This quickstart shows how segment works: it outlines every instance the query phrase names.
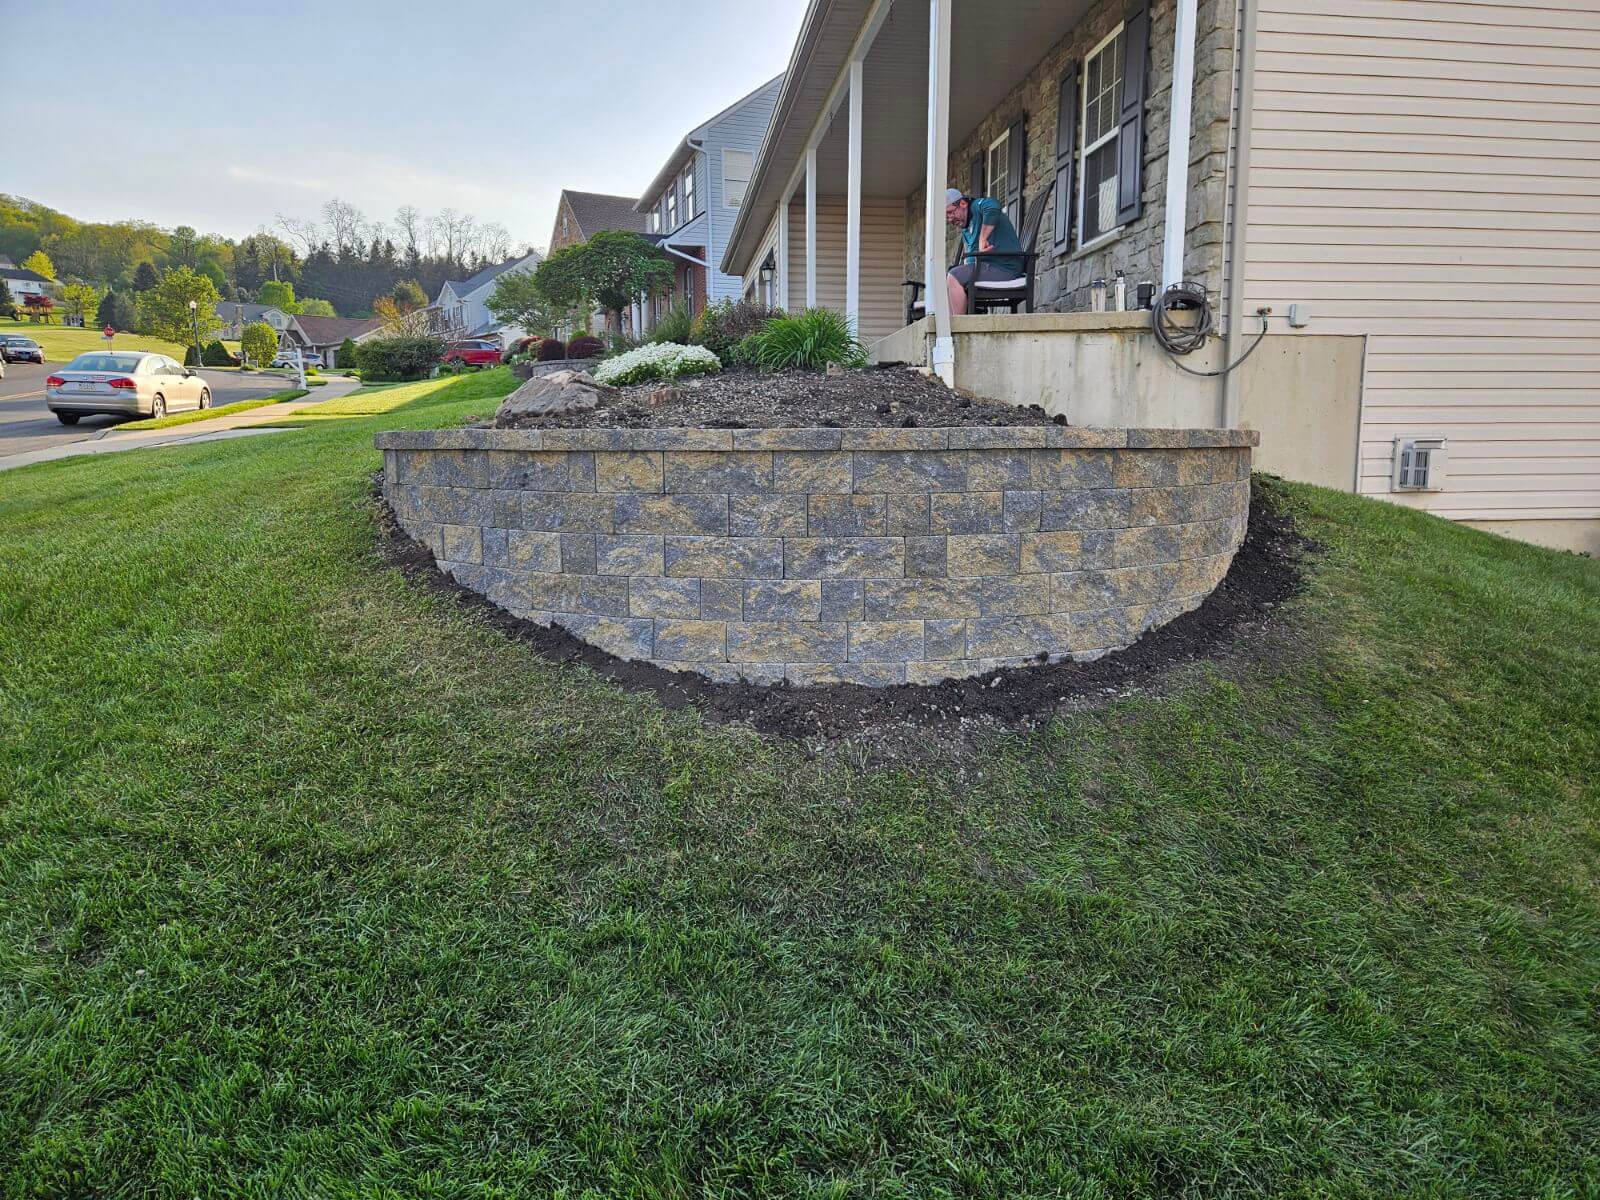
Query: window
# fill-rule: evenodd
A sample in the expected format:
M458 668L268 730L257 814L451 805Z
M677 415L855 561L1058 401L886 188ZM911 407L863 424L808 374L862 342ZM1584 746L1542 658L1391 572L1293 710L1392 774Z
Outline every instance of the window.
M1083 97L1080 231L1079 246L1089 244L1115 231L1117 224L1118 199L1119 125L1122 98L1124 29L1120 28L1090 54L1085 63Z
M753 168L753 155L748 152L728 149L724 149L722 153L724 203L727 207L738 208L743 202Z
M647 224L648 232L652 233L656 233L660 232L660 215L658 209L653 209L648 215Z
M997 199L1003 206L1009 189L1009 181L1008 177L1010 136L1009 130L990 145L987 153L986 166L985 195Z
M676 229L678 225L677 212L677 185L675 180L667 191L665 200L666 208L666 214L665 227L669 232Z
M691 163L682 178L682 189L684 201L684 221L692 220L696 214L695 191L695 180L693 164Z
M567 214L563 212L561 220L561 235L564 240L569 236L569 219Z

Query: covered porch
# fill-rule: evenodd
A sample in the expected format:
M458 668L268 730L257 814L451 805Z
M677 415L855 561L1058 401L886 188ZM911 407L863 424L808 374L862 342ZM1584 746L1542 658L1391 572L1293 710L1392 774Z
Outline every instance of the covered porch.
M953 234L944 221L944 190L952 185L1002 200L1020 232L1035 226L1040 277L1068 259L1082 263L1101 246L1150 254L1149 281L1159 285L1183 279L1188 205L1188 154L1196 39L1197 0L1155 0L1165 18L1153 27L1167 42L1153 55L1151 6L1118 0L1021 0L998 7L973 0L841 0L809 11L753 184L723 267L746 278L747 293L793 309L822 305L844 312L879 359L924 362L949 383L958 383L957 356L982 353L973 339L1030 326L1041 335L1062 332L1053 309L1074 307L1058 293L1042 306L1036 285L1022 314L961 319L960 334L952 322L944 283ZM1087 201L1077 179L1087 158L1077 125L1086 115L1097 124L1123 128L1120 142L1110 141L1115 168L1095 181ZM1146 104L1152 58L1161 61L1162 128L1146 153ZM908 279L924 282L927 317L907 326ZM1146 174L1145 161L1160 152L1176 159L1176 169ZM1077 65L1085 61L1094 71L1095 95ZM1130 263L1129 304L1140 267ZM1163 203L1155 185L1161 177L1170 182ZM1138 222L1140 237L1122 238Z

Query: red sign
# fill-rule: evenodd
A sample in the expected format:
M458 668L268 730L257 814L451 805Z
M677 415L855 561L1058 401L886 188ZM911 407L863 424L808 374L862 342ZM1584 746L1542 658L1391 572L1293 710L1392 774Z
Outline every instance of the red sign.
M110 340L115 336L115 330L108 324L102 331L104 339Z

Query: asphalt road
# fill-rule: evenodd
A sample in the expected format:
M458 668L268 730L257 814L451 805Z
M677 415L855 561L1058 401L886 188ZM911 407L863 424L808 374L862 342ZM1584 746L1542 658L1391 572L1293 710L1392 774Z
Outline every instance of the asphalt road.
M59 364L7 363L4 380L0 380L0 457L92 438L129 418L96 415L84 417L77 426L62 426L46 406L43 393L45 379ZM244 375L230 371L201 370L212 392L214 407L269 395L293 387L293 381L280 376Z

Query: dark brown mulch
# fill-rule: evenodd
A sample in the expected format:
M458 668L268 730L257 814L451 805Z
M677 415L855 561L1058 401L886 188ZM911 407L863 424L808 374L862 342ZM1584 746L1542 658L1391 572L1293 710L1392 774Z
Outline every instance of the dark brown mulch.
M816 749L854 737L868 743L874 758L918 760L946 756L935 747L966 746L979 728L1027 728L1083 701L1156 685L1165 671L1182 663L1219 656L1265 626L1277 607L1301 591L1303 558L1320 548L1298 533L1291 518L1281 511L1270 479L1256 477L1247 536L1223 582L1199 608L1144 636L1133 646L1090 663L1067 662L996 671L983 676L934 685L879 688L845 685L804 688L713 683L703 677L616 658L555 627L546 628L515 617L437 570L430 552L401 529L379 495L381 538L386 557L411 579L449 594L497 628L552 660L581 664L627 688L652 692L669 708L692 706L716 721L748 724L760 732L801 740Z
M587 412L514 419L506 427L522 428L619 427L696 427L723 428L1008 426L1048 424L1052 420L1041 407L1020 408L1004 402L953 392L936 380L904 366L844 371L835 375L798 371L767 374L732 372L683 381L669 390L656 383L618 389L615 398Z

